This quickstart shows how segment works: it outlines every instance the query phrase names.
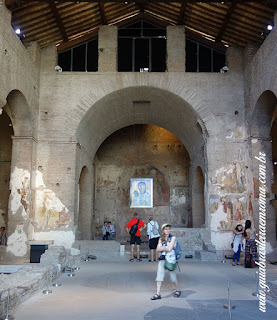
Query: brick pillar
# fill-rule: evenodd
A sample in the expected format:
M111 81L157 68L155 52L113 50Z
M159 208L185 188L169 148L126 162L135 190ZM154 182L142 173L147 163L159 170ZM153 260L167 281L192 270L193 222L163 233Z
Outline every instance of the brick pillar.
M34 41L31 42L25 45L26 49L35 63L37 67L40 67L40 62L41 62L40 58L41 52L39 45Z
M99 56L98 63L98 71L100 72L104 72L109 71L113 72L117 71L117 53L118 43L117 39L118 35L117 32L118 28L115 26L113 26L104 25L99 28L98 39L98 52Z
M58 60L58 56L57 49L56 45L50 45L46 47L41 49L41 62L40 67L42 72L55 72L55 67L57 64Z
M10 194L8 216L8 244L7 251L16 256L23 256L27 254L27 246L25 243L29 236L29 225L32 208L32 188L31 181L32 175L33 149L34 139L31 137L12 136L12 159L11 166L10 189Z
M243 53L242 49L231 47L229 47L226 52L226 63L229 69L228 73L229 72L237 72L241 73L243 69Z
M166 30L167 30L167 71L170 72L185 72L185 67L186 53L185 49L186 47L186 43L185 30L184 26L168 26Z

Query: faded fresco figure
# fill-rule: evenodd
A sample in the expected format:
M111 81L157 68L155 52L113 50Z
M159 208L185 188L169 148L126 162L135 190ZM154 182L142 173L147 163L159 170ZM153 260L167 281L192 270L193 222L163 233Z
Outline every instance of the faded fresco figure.
M136 206L150 206L151 204L151 196L146 190L146 183L144 182L140 182L139 181L138 186L139 191L135 190L134 192L133 205Z
M233 220L233 205L230 198L228 197L226 200L227 216L227 220L229 221Z

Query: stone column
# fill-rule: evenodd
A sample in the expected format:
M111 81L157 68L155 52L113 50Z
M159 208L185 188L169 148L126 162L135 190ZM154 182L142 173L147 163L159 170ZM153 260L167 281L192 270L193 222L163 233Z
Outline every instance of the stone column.
M109 71L113 72L117 71L117 51L118 45L117 36L118 38L117 30L118 30L116 26L112 26L104 25L99 28L98 39L98 53L99 57L98 62L98 71L101 72L105 72Z
M8 216L8 244L7 251L16 256L23 256L27 254L27 246L24 241L28 240L29 230L30 217L32 209L31 181L32 175L33 151L34 140L32 137L14 136L12 138L12 158L11 167L10 190L10 194Z
M228 73L233 72L237 72L242 74L243 66L243 53L242 49L231 47L229 47L226 52L226 63L229 69Z
M168 26L166 30L167 30L167 71L170 72L185 72L186 53L185 49L186 47L186 43L185 30L184 26Z

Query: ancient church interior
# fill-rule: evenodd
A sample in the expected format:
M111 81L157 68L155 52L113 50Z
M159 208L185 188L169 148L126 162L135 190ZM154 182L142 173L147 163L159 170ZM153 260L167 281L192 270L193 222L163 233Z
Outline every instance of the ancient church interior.
M268 259L277 259L277 121L277 7L275 1L161 1L24 1L0 0L0 223L7 231L7 244L0 247L0 262L29 259L31 241L52 241L48 248L63 247L68 254L79 254L83 243L101 251L102 227L105 221L111 221L115 225L118 256L122 244L128 245L129 236L124 229L127 223L137 211L141 219L147 222L151 215L159 224L170 223L185 251L203 260L219 261L229 252L234 228L249 219L259 231L259 192L262 182L266 187L266 242ZM131 207L130 178L153 179L152 208ZM266 168L261 178L261 153ZM141 237L146 241L148 236L145 232Z

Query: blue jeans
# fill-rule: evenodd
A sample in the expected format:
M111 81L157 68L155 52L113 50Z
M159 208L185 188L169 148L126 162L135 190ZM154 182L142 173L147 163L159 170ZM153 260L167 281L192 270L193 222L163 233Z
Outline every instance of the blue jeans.
M241 245L239 244L238 250L235 254L234 252L233 258L233 262L235 262L236 258L238 263L240 259L241 248Z
M108 235L104 235L103 238L103 240L108 240Z

